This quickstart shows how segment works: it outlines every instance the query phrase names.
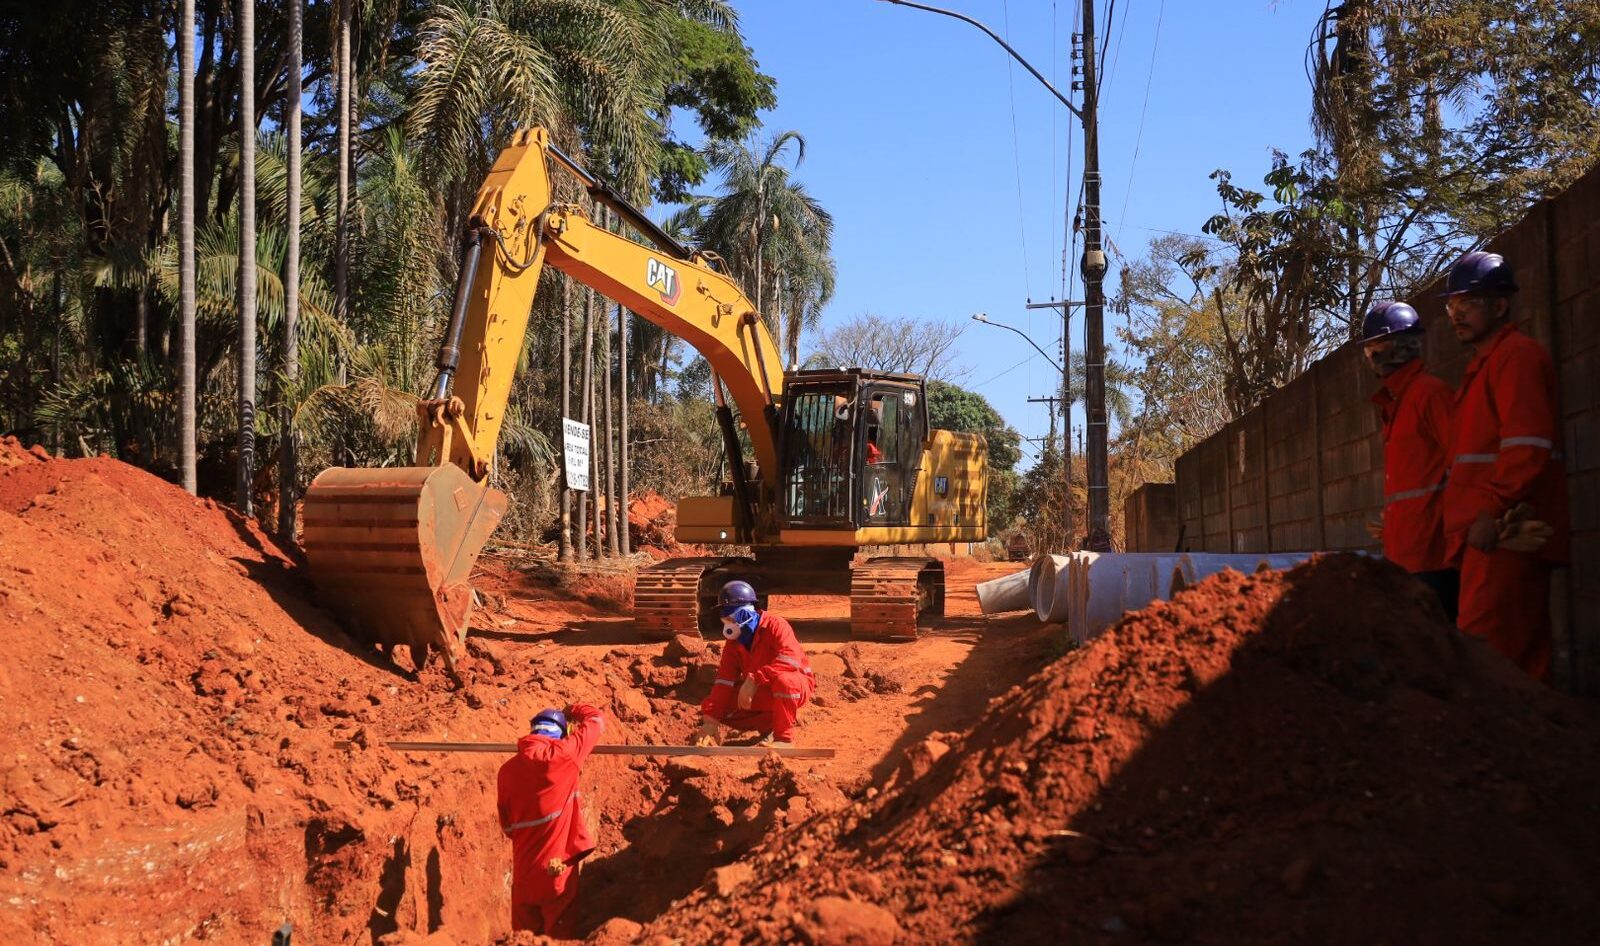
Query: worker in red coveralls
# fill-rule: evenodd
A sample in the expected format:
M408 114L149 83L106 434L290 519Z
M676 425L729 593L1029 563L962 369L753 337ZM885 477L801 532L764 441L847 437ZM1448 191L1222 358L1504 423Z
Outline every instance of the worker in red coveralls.
M1460 574L1451 566L1445 543L1442 519L1443 492L1453 444L1453 393L1443 381L1425 371L1422 359L1424 331L1415 308L1402 302L1379 301L1370 308L1363 319L1361 335L1362 354L1382 383L1371 399L1380 411L1384 449L1384 505L1381 520L1369 524L1369 532L1382 541L1384 556L1419 579L1437 594L1449 622L1456 622Z
M1460 630L1483 638L1534 677L1548 682L1551 656L1549 593L1552 567L1567 560L1569 508L1562 461L1556 372L1549 352L1510 323L1511 297L1518 291L1511 268L1498 254L1474 251L1463 256L1450 270L1444 295L1450 322L1457 337L1474 351L1456 396L1453 462L1444 496L1444 519L1448 548L1461 569ZM1534 540L1516 530L1539 526Z
M512 928L559 938L574 938L574 906L578 890L579 862L595 848L581 813L579 799L580 767L596 744L603 727L603 716L596 707L577 703L565 711L545 709L531 720L531 732L517 741L517 754L503 764L498 773L498 811L501 828L513 842Z
M757 609L757 596L751 585L743 581L730 581L722 588L719 598L723 634L726 640L711 694L700 704L704 719L696 744L713 745L720 741L721 727L764 733L761 744L780 747L791 746L798 710L810 699L815 687L813 672L791 625L782 617Z

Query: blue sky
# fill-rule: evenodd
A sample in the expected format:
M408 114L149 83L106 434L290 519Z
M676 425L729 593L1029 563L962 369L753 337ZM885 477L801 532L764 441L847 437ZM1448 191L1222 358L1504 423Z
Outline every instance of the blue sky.
M990 38L957 20L873 0L736 0L743 31L763 71L778 79L778 107L765 117L765 133L795 128L807 138L807 155L796 175L834 215L838 289L824 319L828 325L864 312L966 322L960 359L972 370L961 382L979 391L1026 437L1042 437L1048 425L1045 407L1025 400L1054 392L1054 370L1019 337L969 321L975 311L1023 329L1049 351L1059 336L1059 323L1046 311L1026 312L1024 302L1057 297L1061 290L1062 226L1069 157L1073 197L1081 177L1082 134L1068 112ZM1211 171L1229 167L1241 184L1259 183L1275 147L1294 153L1310 145L1305 47L1323 4L1317 0L1117 0L1102 89L1101 147L1104 219L1117 251L1136 259L1159 229L1196 233L1218 206ZM1081 0L933 0L987 23L1065 92L1069 84L1069 46ZM1082 346L1081 319L1073 320L1074 347ZM1109 0L1096 0L1103 21Z

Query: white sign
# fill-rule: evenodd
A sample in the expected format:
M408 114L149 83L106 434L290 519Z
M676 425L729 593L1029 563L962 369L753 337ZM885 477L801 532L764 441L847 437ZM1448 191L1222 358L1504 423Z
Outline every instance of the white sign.
M588 491L591 448L590 425L575 421L567 418L563 418L565 467L567 486L573 490Z

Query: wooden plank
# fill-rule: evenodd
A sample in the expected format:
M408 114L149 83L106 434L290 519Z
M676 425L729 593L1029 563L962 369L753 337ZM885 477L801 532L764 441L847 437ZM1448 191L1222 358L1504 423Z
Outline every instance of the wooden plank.
M682 757L687 756L712 757L750 757L761 758L772 753L787 758L835 758L835 748L804 747L730 746L656 745L648 746L604 744L593 747L593 755L604 755ZM510 754L516 751L516 743L433 742L421 741L387 741L381 745L398 751L439 752L468 752ZM336 741L334 747L346 749L361 748L356 743L349 741Z

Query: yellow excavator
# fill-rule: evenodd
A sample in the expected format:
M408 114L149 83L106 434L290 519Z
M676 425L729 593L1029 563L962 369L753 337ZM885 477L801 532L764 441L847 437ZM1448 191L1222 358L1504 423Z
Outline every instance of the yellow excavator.
M985 540L986 444L980 435L929 429L924 383L920 377L860 369L782 371L781 356L761 316L712 254L686 248L551 143L546 129L520 131L495 164L478 194L465 234L462 264L432 392L419 402L419 432L414 467L330 468L317 476L305 495L303 545L319 596L360 636L385 647L408 646L418 668L435 649L452 668L466 633L474 598L468 579L481 550L507 509L508 497L489 483L496 447L541 271L547 264L690 343L710 363L727 473L721 496L681 498L675 536L683 543L748 546L750 555L668 559L638 573L633 612L641 632L657 637L714 630L716 593L727 579L748 579L763 593L849 595L853 635L874 638L915 638L920 618L943 614L943 563L924 554L857 558L863 550ZM580 205L553 202L552 171L570 173L595 202L608 207L653 245L644 245L594 223Z

